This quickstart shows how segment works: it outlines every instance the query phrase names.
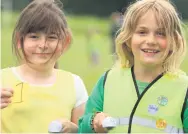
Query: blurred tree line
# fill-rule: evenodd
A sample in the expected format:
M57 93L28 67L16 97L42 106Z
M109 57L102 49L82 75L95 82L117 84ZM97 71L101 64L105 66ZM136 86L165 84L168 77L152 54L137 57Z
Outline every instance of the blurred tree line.
M90 15L105 16L109 16L112 12L117 11L124 11L128 4L135 0L61 0L64 4L64 8L67 13L73 14ZM1 0L1 8L2 10L6 9L11 10L19 10L19 11L25 7L31 0ZM172 0L176 6L178 10L183 18L184 19L188 19L188 12L187 8L188 4L188 0Z

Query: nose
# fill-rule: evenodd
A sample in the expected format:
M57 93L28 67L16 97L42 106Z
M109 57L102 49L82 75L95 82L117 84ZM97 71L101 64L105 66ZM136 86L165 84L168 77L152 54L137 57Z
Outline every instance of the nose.
M147 36L146 43L149 45L155 45L156 43L156 39L155 34L151 33Z
M42 36L39 41L38 47L41 49L45 49L44 50L48 48L48 43L45 36Z

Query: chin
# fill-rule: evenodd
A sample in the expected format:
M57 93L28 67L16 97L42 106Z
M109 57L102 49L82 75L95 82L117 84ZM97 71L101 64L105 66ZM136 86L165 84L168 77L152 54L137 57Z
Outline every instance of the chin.
M148 60L149 61L145 61L141 62L143 63L143 65L150 67L158 66L159 64L159 62L158 61Z
M39 60L34 62L37 64L44 64L48 62L48 60Z
M34 65L41 66L46 66L46 62L33 62Z

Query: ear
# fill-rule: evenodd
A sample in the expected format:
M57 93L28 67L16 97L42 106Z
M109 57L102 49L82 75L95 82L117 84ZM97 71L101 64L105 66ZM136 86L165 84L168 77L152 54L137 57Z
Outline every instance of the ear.
M17 48L20 49L21 47L21 43L20 38L17 42Z
M65 40L63 47L63 52L67 50L70 46L72 38L70 34L69 33Z
M17 43L16 41L17 45L17 48L20 49L21 47L21 39L19 34L17 33L16 32L16 37Z
M132 52L130 51L132 51L131 47L131 43L129 42L126 43L125 41L123 44L123 47L126 47L128 51Z

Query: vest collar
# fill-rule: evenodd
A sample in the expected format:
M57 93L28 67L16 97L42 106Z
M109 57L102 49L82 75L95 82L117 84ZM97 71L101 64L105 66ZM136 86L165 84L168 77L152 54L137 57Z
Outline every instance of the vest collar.
M139 90L136 82L136 78L134 72L134 67L135 66L131 67L131 71L132 77L136 91L138 98L141 97L139 93ZM141 95L143 94L155 83L165 74L163 73L162 73L156 77L145 89Z

